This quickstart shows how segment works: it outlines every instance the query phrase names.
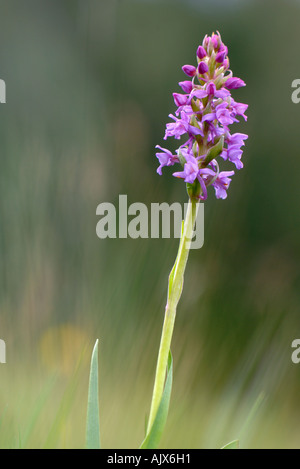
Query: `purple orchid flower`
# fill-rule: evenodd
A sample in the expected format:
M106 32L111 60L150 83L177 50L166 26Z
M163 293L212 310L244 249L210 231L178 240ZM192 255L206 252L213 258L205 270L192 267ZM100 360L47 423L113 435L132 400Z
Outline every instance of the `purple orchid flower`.
M220 199L226 199L227 197L227 190L229 187L231 181L230 177L234 175L234 171L226 171L219 173L216 179L211 185L215 188L216 198Z
M235 122L239 122L238 121L235 117L235 113L231 111L228 107L228 103L227 102L223 102L216 107L216 117L219 122L223 125L226 126L230 125Z
M199 168L199 159L201 158L196 158L192 155L186 152L185 156L186 164L185 162L183 171L173 173L173 176L183 179L186 183L193 184L197 178L199 182L202 190L202 194L198 197L202 200L206 200L207 196L207 189L206 185L205 180L211 179L215 177L215 172L208 168Z
M201 191L199 197L204 201L207 197L207 187L213 185L217 199L225 199L234 171L220 171L217 160L219 157L229 163L233 163L237 169L243 168L242 156L243 152L242 148L248 135L240 133L230 133L229 126L239 122L238 118L241 117L247 120L246 111L249 105L236 102L231 95L231 91L245 86L245 82L239 78L233 76L229 68L228 48L222 41L220 34L213 33L212 36L206 36L196 52L197 65L183 65L182 70L191 80L180 81L179 85L184 93L172 93L176 107L175 115L171 114L168 116L175 122L167 123L164 139L171 137L179 140L184 135L188 136L186 142L180 146L175 155L167 149L157 146L161 151L156 154L160 164L157 171L161 175L163 166L172 166L176 163L181 164L183 170L174 172L174 176L184 180L188 184L200 183Z
M180 139L181 136L186 133L191 137L198 135L204 136L203 130L190 124L190 116L186 112L182 111L181 114L181 118L177 118L171 114L169 116L176 122L167 124L166 131L164 139L173 136L177 139Z
M156 148L158 148L163 151L161 152L157 152L156 155L159 161L160 165L157 169L157 173L162 176L162 168L165 166L169 166L173 165L177 162L179 162L177 155L173 155L169 150L162 147L156 144Z

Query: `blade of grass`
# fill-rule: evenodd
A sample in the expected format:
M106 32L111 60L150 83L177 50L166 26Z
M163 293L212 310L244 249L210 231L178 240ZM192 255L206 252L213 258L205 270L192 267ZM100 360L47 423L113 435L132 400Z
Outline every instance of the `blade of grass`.
M98 338L93 350L91 361L90 372L89 384L88 397L87 416L86 429L86 449L101 449L100 440L100 429L99 412L98 389Z
M231 442L221 448L222 449L239 449L239 440L235 440Z
M172 388L173 374L173 362L171 352L169 354L168 362L167 375L164 389L160 403L153 423L143 442L140 447L140 449L156 449L158 446L166 423L169 407L171 392Z
M240 440L248 433L251 426L260 409L266 398L265 393L261 392L258 396L253 405L249 413L241 430L240 431L239 436Z

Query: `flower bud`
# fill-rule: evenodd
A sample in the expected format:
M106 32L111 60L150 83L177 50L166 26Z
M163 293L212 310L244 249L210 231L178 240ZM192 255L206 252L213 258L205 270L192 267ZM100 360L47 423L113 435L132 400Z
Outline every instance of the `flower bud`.
M223 63L225 59L226 55L225 51L221 51L219 52L218 52L215 59L216 63L223 64Z
M194 77L196 75L197 71L195 67L191 65L184 65L182 68L183 72L188 76L190 77Z
M246 86L245 82L239 78L233 77L230 78L229 77L225 83L225 87L228 89L237 89L241 87Z
M223 65L224 70L227 71L229 68L229 61L228 57L226 57L222 65Z
M202 74L200 75L207 73L209 69L208 65L204 62L200 62L198 66L198 70L199 74Z
M212 82L208 83L208 84L206 88L206 90L209 96L214 96L216 92L216 87L214 83Z
M211 38L211 41L213 46L215 50L219 49L220 43L221 43L219 35L218 35L214 33L213 34Z
M207 56L205 55L207 55L205 50L204 47L203 47L200 45L197 50L197 57L201 60Z
M223 52L225 53L225 57L228 53L228 49L227 46L222 43L221 44L219 51L219 52Z
M181 107L179 106L184 106L186 105L188 100L188 96L187 95L183 95L178 93L173 93L174 103L175 101L176 106Z
M185 93L191 93L192 89L193 89L193 85L191 81L181 81L183 82L179 82L179 85Z

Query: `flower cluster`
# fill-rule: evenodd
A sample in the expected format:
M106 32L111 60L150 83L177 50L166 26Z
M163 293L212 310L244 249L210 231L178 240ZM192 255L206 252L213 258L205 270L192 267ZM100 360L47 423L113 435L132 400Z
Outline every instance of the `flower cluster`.
M197 67L190 65L185 65L181 68L191 80L183 81L179 83L183 93L173 93L174 101L177 107L175 115L169 114L173 121L167 124L164 139L171 137L179 140L184 134L187 139L176 151L176 155L159 145L155 146L161 151L156 154L160 164L157 171L161 176L163 167L181 163L182 171L173 173L174 176L182 179L187 183L189 188L193 186L193 195L197 186L196 196L203 200L207 199L207 188L210 184L214 187L217 198L226 199L227 191L234 171L219 171L218 157L228 160L234 164L237 169L241 169L243 165L241 158L243 152L241 148L248 136L240 133L230 134L229 126L238 121L237 116L241 116L246 120L245 112L249 106L235 101L231 95L231 90L245 86L244 81L233 76L229 68L228 49L222 42L220 34L213 33L211 37L207 35L197 50Z

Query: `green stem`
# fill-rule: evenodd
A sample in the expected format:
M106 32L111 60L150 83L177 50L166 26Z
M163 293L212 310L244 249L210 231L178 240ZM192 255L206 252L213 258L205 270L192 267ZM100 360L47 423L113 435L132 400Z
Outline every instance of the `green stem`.
M169 277L168 299L165 311L165 315L160 345L157 363L155 379L147 432L151 429L161 400L164 388L168 359L174 327L177 306L181 296L183 286L184 274L188 258L192 236L197 214L199 199L192 197L189 201L178 252L175 263Z

